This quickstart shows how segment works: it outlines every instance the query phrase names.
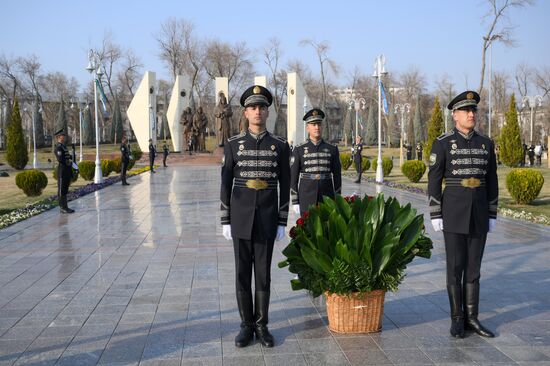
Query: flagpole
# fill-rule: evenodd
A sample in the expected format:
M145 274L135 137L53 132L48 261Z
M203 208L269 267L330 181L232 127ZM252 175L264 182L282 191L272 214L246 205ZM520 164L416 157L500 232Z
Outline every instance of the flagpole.
M383 183L384 178L383 175L382 161L381 138L382 135L381 130L381 121L382 103L381 76L386 74L385 67L385 59L384 55L379 55L375 60L373 77L376 77L378 80L378 154L376 174L376 183Z
M99 129L98 112L97 89L97 84L100 77L103 73L101 69L101 64L98 55L94 53L94 51L90 49L89 56L89 63L86 69L92 74L94 87L94 96L95 118L95 128L96 150L95 168L94 179L94 183L97 184L103 183L103 179L101 167L101 162L99 154Z

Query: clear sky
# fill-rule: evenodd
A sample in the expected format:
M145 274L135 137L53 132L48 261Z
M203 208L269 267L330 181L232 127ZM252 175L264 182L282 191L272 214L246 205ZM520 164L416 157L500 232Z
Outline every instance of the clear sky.
M44 71L60 71L77 78L82 85L90 79L86 70L88 48L99 46L106 31L111 32L116 43L133 49L144 65L144 70L156 71L158 76L167 78L167 73L158 58L158 48L154 35L159 32L161 23L169 17L184 18L195 23L197 35L202 38L216 38L232 43L245 40L252 49L260 49L270 37L276 36L281 40L284 52L283 61L297 58L308 64L317 76L319 68L313 48L299 46L300 40L307 38L330 42L329 56L341 66L343 72L339 79L331 75L331 79L342 86L349 82L349 73L358 65L364 74L371 75L374 57L383 53L386 57L386 70L392 73L401 73L415 66L424 73L430 82L446 73L454 80L456 90L479 87L482 37L488 26L488 20L482 17L489 10L485 0L431 0L411 1L407 0L309 1L301 0L254 1L162 0L152 1L100 0L92 1L70 0L8 0L3 3L0 25L0 52L8 56L25 56L33 53L40 57ZM507 48L500 44L493 46L493 70L506 70L513 74L517 64L524 62L531 66L550 65L550 0L538 0L534 6L512 9L510 13L517 47ZM259 74L266 71L258 52L255 64Z

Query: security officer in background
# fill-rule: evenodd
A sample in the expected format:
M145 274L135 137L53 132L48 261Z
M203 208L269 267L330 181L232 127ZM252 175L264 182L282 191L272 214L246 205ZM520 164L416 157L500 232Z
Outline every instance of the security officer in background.
M354 183L359 183L361 182L362 170L362 151L363 147L362 138L361 136L357 136L354 144L352 144L352 159L355 164L355 168L357 173L357 177Z
M422 161L422 156L423 148L421 143L419 142L418 141L416 148L417 156L417 160Z
M169 154L169 149L167 144L166 141L163 145L163 167L167 167L166 162L166 160Z
M412 160L412 146L410 143L406 145L406 157L407 161Z
M126 180L126 174L127 170L130 160L130 156L131 152L130 147L127 143L127 137L123 135L120 147L121 155L121 177L122 185L124 186L129 185Z
M221 220L224 237L228 240L233 240L236 270L236 295L241 321L241 329L235 340L235 344L238 348L247 346L255 334L260 343L266 347L273 347L274 341L267 328L271 278L270 273L274 241L283 239L288 216L290 180L289 146L284 139L271 134L266 129L266 122L269 114L268 109L272 102L272 95L265 87L254 85L246 90L239 101L244 108L244 113L249 123L248 130L230 138L224 147L224 158L222 162L221 187ZM254 305L251 288L251 275L254 267L255 290Z
M67 135L65 131L62 129L54 133L57 139L57 143L55 147L55 155L58 162L57 170L58 184L58 195L60 211L63 213L73 213L74 211L67 206L67 195L72 176L73 161L70 153L65 144Z
M306 128L310 138L305 142L296 146L292 153L291 162L291 192L293 209L295 213L303 215L308 209L310 205L314 205L323 200L323 196L334 198L335 194L341 194L341 166L338 148L335 146L326 142L322 138L322 124L325 114L322 110L316 108L307 112L303 118L306 124Z
M455 97L448 105L455 121L455 129L439 137L434 141L430 155L430 166L428 178L428 190L431 221L435 231L443 231L445 243L447 268L447 288L450 304L452 321L450 331L453 337L464 338L464 328L473 330L478 334L485 337L495 337L492 332L480 324L478 318L480 269L487 233L495 230L498 200L498 185L494 144L492 140L477 133L474 129L476 124L477 108L480 98L475 91L466 91ZM442 194L442 182L445 178L445 189Z
M156 155L156 148L153 144L153 140L151 139L149 139L149 157L150 169L151 173L156 173L154 170L154 162Z

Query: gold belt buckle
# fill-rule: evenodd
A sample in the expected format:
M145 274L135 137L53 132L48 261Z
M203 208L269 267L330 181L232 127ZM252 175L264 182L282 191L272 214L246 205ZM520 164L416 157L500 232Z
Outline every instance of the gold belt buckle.
M268 188L268 182L264 180L256 179L252 179L254 180L247 180L246 182L246 186L251 189L260 190L262 190Z
M481 183L480 179L471 177L472 178L466 178L462 179L461 184L463 187L472 188L476 188L480 186L481 184Z
M316 174L315 177L316 180L320 180L321 179L321 175L320 174Z

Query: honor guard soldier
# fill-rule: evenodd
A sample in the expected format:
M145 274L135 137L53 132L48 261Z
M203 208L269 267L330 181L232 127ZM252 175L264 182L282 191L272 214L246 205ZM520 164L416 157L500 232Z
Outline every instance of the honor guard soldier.
M126 174L127 170L130 160L130 156L131 152L130 147L127 143L127 138L123 135L120 147L121 155L121 177L122 185L129 185L126 180Z
M361 182L362 170L362 151L363 147L362 138L361 136L357 136L353 145L352 143L352 159L355 164L355 168L357 173L357 177L354 183L359 183Z
M169 154L169 149L167 144L166 141L163 145L163 167L167 167L166 162L167 158Z
M270 272L274 242L283 238L288 217L290 184L289 147L284 139L271 134L266 129L266 122L269 114L268 109L272 102L272 95L266 88L256 85L247 89L241 97L240 101L249 124L248 130L230 138L224 146L224 156L221 173L221 221L224 237L228 240L233 240L236 270L236 294L238 307L242 322L240 331L235 340L236 347L245 347L252 341L254 333L261 344L267 347L273 347L274 341L267 327L270 296ZM251 279L254 267L255 292L253 301L251 287Z
M295 147L293 151L290 163L291 167L291 192L293 209L295 213L303 215L308 209L310 205L314 205L323 200L323 196L334 198L335 194L341 194L341 166L338 148L335 146L326 142L322 138L322 125L325 115L323 111L315 108L307 112L303 118L310 138L305 142Z
M154 162L156 155L156 148L153 143L153 139L149 139L149 158L150 172L152 173L156 173L154 170Z
M57 139L57 143L55 147L55 155L58 162L57 170L58 184L58 196L60 211L63 213L73 213L74 211L67 206L67 196L68 190L72 177L73 160L71 155L65 144L66 140L66 132L62 129L54 133Z
M493 231L496 224L498 197L498 185L494 144L492 140L477 133L474 129L476 124L477 108L480 98L475 91L466 91L455 97L448 105L455 121L455 129L439 137L434 141L430 154L430 165L428 177L428 190L431 221L435 231L443 231L446 252L447 274L447 286L452 320L450 332L453 337L464 338L464 329L470 329L485 337L494 337L493 333L479 323L478 316L480 281L480 269L487 233ZM445 179L445 188L442 193L442 180Z
M417 160L422 161L423 149L422 144L419 142L418 141L416 148L417 156Z

